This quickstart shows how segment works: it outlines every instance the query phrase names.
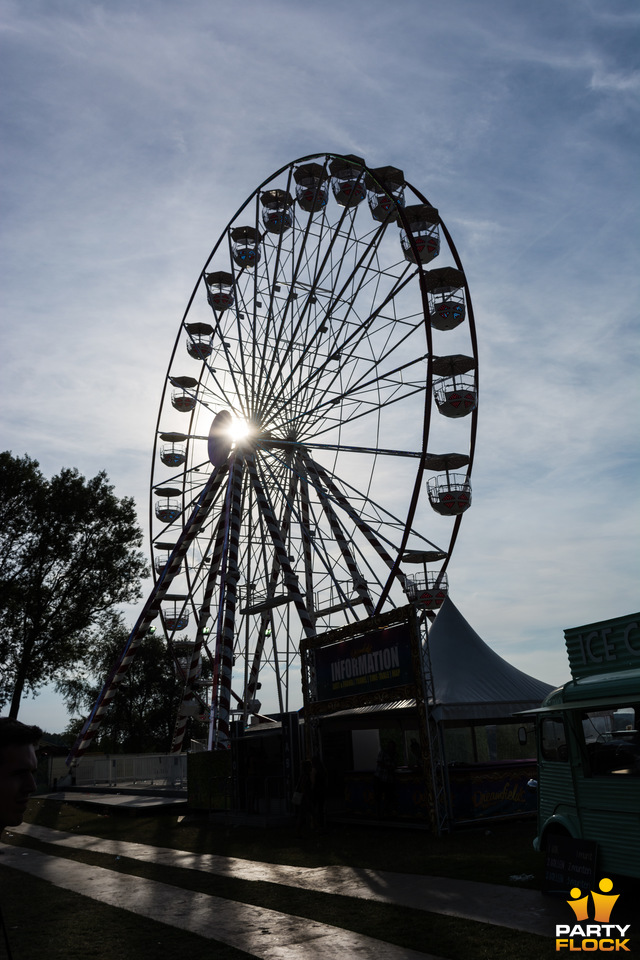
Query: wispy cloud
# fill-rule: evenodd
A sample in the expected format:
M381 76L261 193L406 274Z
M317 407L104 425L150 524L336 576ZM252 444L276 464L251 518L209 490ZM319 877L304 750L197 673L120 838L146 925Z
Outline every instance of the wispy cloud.
M634 93L640 92L640 71L635 70L628 72L608 72L602 68L594 70L590 83L591 88L595 90L601 90L625 93L629 92Z

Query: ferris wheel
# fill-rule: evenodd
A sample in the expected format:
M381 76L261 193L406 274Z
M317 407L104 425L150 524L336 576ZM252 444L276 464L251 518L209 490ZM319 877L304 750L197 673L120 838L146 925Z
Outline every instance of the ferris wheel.
M211 719L210 745L225 745L234 711L247 722L251 715L297 708L301 702L299 641L412 601L435 611L447 593L447 568L463 514L471 502L470 478L477 421L477 345L470 297L460 259L437 209L393 167L370 169L360 157L325 154L301 158L280 169L254 190L221 234L196 283L171 352L158 416L151 481L151 522L154 575L159 585L171 566L171 593L165 591L159 611L168 643L185 678L184 701L173 747L180 750L187 715L209 711Z

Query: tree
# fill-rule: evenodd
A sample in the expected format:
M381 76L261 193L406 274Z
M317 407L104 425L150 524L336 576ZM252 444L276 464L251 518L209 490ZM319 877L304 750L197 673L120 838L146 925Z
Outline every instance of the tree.
M182 697L184 681L177 669L174 658L163 640L154 633L149 633L142 641L127 672L120 681L94 741L95 749L109 753L165 753L170 751L175 719ZM119 619L114 618L113 626L104 636L86 648L84 662L87 672L83 675L77 672L59 684L70 712L80 711L86 717L96 701L105 678L113 664L118 660L128 637L128 632ZM70 722L66 735L72 740L78 735L84 722L80 717Z
M37 461L3 452L0 459L0 707L10 701L10 717L17 717L22 696L59 677L68 666L80 660L87 645L110 621L110 614L117 605L137 600L141 595L140 579L149 574L141 551L142 533L138 526L133 498L117 499L104 471L88 481L75 469L66 468L48 481L41 472Z

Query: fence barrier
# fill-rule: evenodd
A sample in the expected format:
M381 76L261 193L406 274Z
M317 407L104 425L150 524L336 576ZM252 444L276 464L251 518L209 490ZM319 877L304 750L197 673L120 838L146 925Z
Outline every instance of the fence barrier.
M151 786L157 788L187 790L187 754L175 755L119 755L115 757L83 757L75 769L75 786L95 786L106 785L110 787L127 785Z

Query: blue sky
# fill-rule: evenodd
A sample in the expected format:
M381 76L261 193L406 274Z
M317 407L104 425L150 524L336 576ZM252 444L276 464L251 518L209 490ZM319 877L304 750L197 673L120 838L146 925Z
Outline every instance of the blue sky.
M49 475L69 465L90 476L105 468L120 496L134 495L145 524L153 434L164 376L184 306L210 250L234 212L262 180L288 162L314 152L356 153L374 167L393 163L440 210L462 257L471 290L479 335L481 401L472 508L465 517L449 571L452 599L479 634L514 665L554 684L568 678L562 628L638 610L638 136L640 11L633 0L546 0L525 6L505 0L433 2L242 2L6 2L0 2L1 66L3 348L0 423L1 448L32 455ZM45 694L23 705L20 717L60 729L67 715L54 696Z

